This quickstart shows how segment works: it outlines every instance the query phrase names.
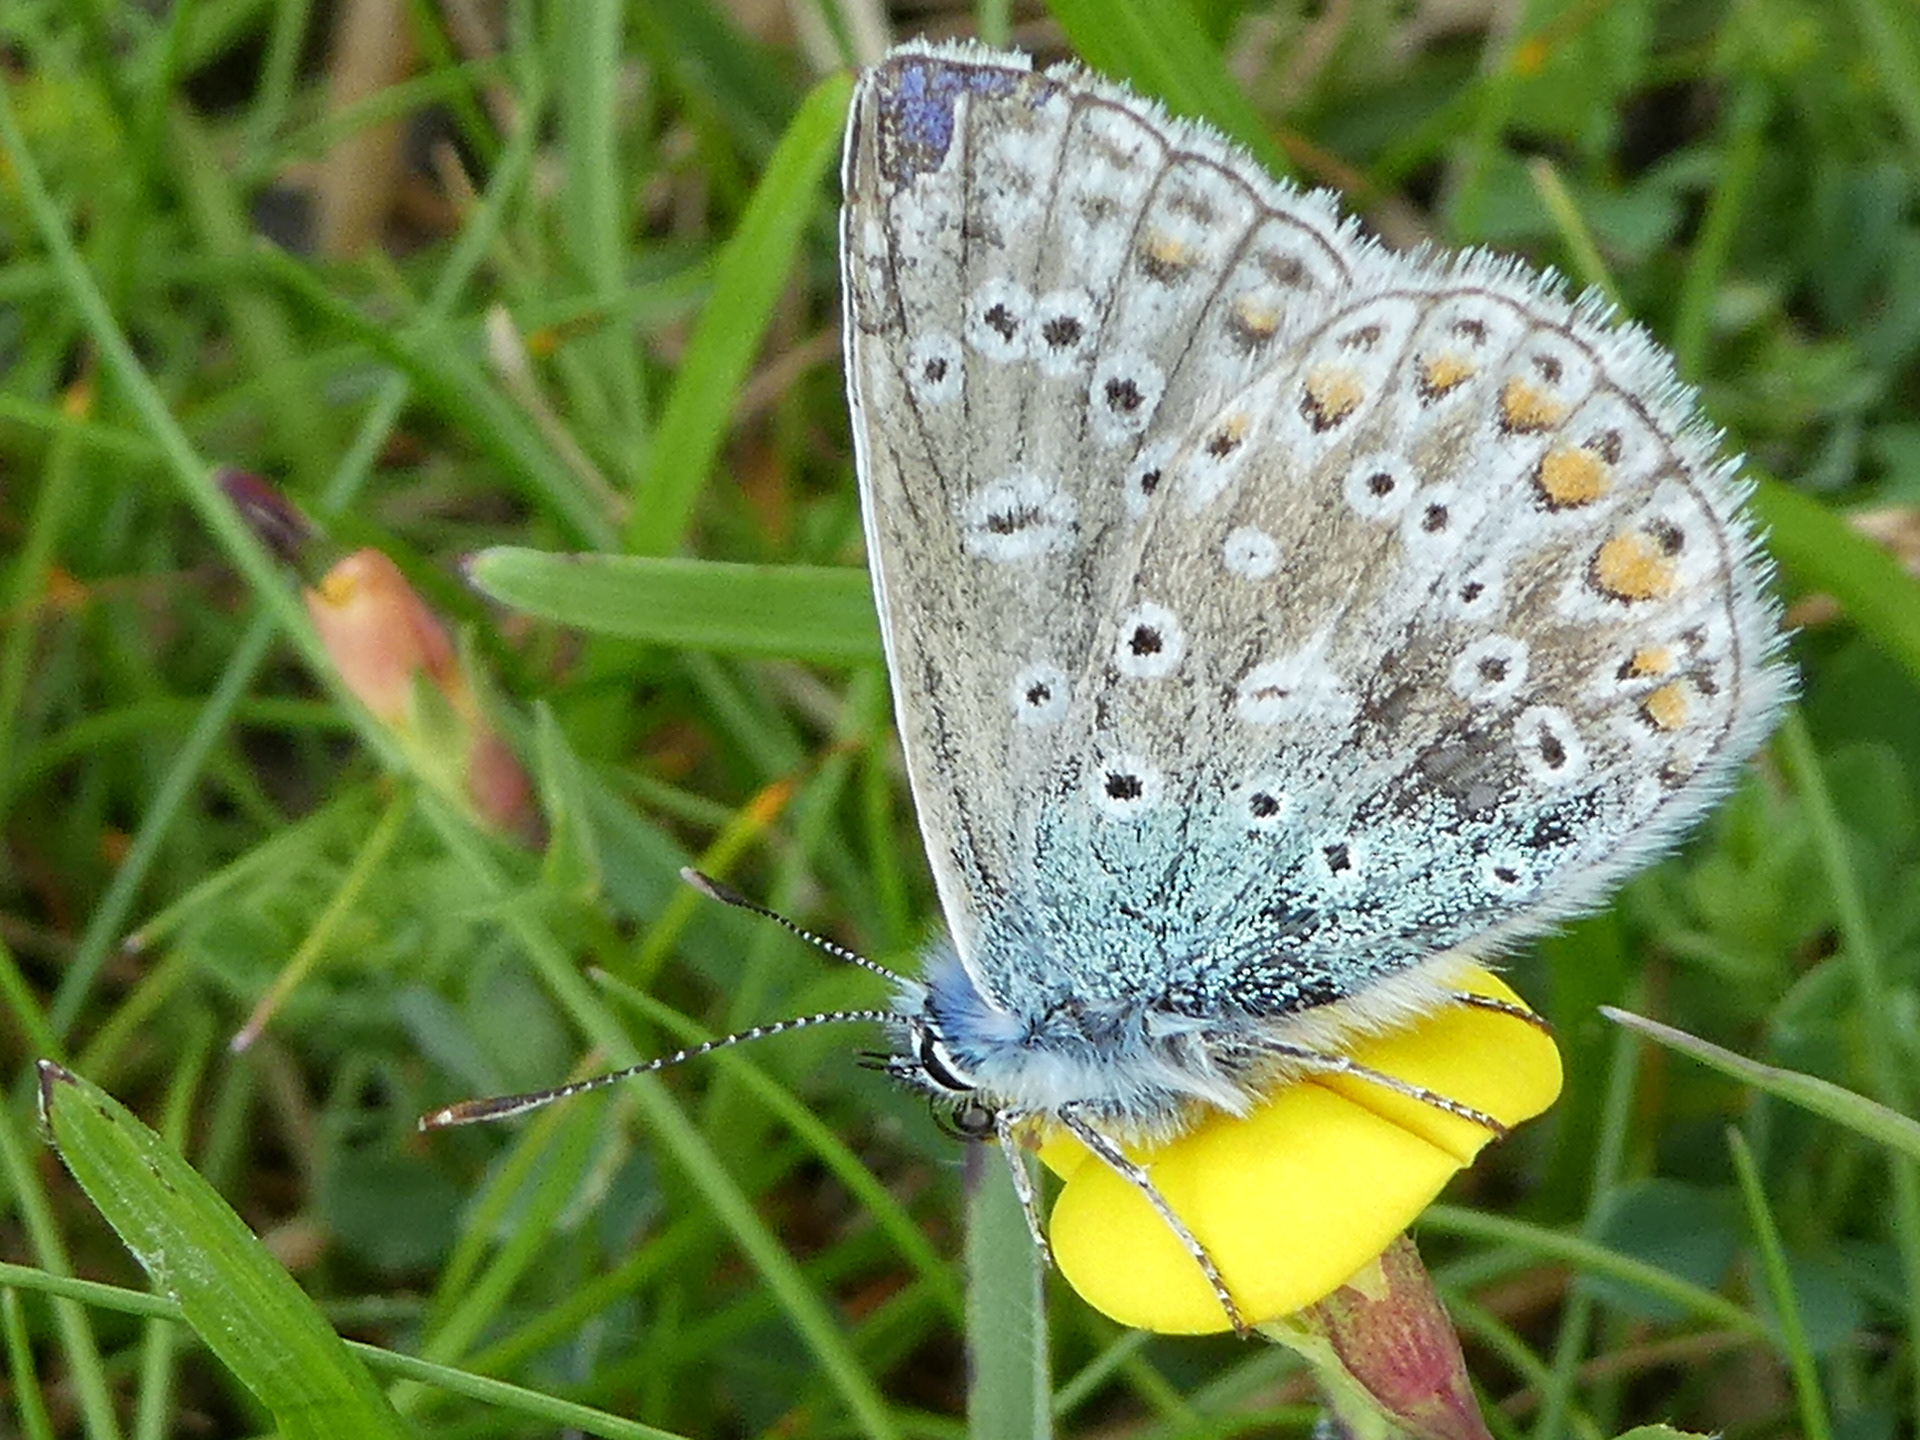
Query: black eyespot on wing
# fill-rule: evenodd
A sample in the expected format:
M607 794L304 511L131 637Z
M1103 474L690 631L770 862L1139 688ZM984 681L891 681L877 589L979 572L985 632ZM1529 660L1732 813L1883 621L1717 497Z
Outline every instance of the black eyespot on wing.
M1078 319L1068 314L1052 318L1044 322L1041 329L1042 337L1049 347L1056 350L1069 348L1078 343L1084 332L1084 327Z

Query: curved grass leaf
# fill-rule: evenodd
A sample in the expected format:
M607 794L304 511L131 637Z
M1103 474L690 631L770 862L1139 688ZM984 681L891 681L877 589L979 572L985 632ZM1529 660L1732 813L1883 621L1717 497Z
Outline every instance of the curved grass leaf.
M668 554L679 547L700 489L725 436L736 393L751 364L807 228L820 212L818 187L839 154L852 81L841 72L824 79L805 100L774 151L752 198L717 262L712 293L688 343L646 460L645 473L626 527L627 548L641 554Z
M327 1440L340 1436L399 1440L412 1434L372 1379L291 1276L273 1259L231 1207L165 1142L104 1092L47 1060L39 1062L42 1118L65 1165L162 1294L179 1303L183 1316L216 1356L271 1412L284 1440Z
M668 557L552 554L513 546L480 551L467 565L468 577L487 594L507 605L585 631L697 650L843 664L879 661L881 650L868 574L853 568L748 565Z
M1920 1160L1920 1122L1845 1088L1811 1075L1762 1064L1689 1034L1625 1010L1603 1004L1601 1013L1619 1024L1741 1082L1827 1118L1857 1134L1916 1160Z
M1831 594L1861 628L1873 635L1916 681L1920 681L1920 587L1887 552L1848 526L1842 517L1810 497L1778 481L1761 476L1752 498L1753 507L1768 528L1767 547L1794 581Z

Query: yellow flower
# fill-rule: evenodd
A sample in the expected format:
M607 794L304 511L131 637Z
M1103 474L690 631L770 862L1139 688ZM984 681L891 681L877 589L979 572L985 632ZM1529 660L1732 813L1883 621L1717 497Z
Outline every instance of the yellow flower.
M1378 1256L1492 1137L1471 1121L1351 1076L1324 1076L1284 1086L1244 1119L1216 1113L1163 1147L1130 1151L1217 1264L1248 1324L1259 1324L1319 1302ZM1230 1328L1225 1313L1194 1261L1140 1193L1069 1137L1057 1134L1042 1147L1039 1157L1065 1181L1048 1226L1055 1258L1066 1279L1096 1308L1127 1325L1166 1333L1209 1334ZM1561 1066L1553 1041L1534 1024L1495 1011L1455 1004L1408 1027L1352 1045L1355 1062L1430 1090L1513 1126L1545 1110L1560 1092ZM1495 975L1474 969L1461 988L1516 1004L1523 1003Z

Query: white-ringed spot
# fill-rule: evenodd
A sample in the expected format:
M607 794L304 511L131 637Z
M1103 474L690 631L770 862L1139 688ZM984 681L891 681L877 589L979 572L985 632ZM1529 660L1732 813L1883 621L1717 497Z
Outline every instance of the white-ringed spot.
M1067 548L1074 538L1076 516L1072 498L1054 482L1029 472L987 482L966 502L962 516L964 542L969 552L993 562L1015 561Z
M1385 520L1397 516L1414 498L1417 484L1408 466L1396 457L1375 455L1364 457L1352 464L1342 485L1343 498L1356 513L1366 519Z
M1143 602L1121 619L1114 651L1114 663L1123 676L1138 679L1157 679L1173 673L1184 653L1185 637L1177 615L1166 607L1152 602Z
M1158 770L1133 755L1119 755L1107 759L1094 767L1091 779L1091 795L1097 809L1109 817L1125 820L1136 819L1157 805L1164 790L1164 779Z
M1065 377L1076 372L1092 351L1095 339L1098 315L1091 297L1084 289L1076 288L1050 292L1034 304L1031 348L1043 373L1055 378Z
M1546 706L1533 706L1523 711L1515 722L1514 737L1522 767L1531 778L1546 786L1557 787L1578 779L1587 770L1588 754L1586 745L1572 721L1562 710Z
M1264 776L1248 782L1235 792L1228 802L1250 833L1275 829L1288 819L1291 809L1291 797L1276 776Z
M1444 590L1444 607L1453 617L1466 621L1483 621L1500 614L1504 601L1504 579L1499 570L1489 563L1483 563L1472 568L1465 574L1447 583Z
M1142 434L1150 422L1165 388L1165 376L1159 366L1138 353L1127 351L1106 357L1096 368L1091 379L1088 398L1091 426L1097 438L1110 445Z
M1256 581L1270 577L1278 567L1279 547L1273 537L1256 527L1242 525L1226 535L1221 559L1229 572L1245 580Z
M1509 699L1520 690L1526 679L1528 666L1528 646L1512 636L1494 635L1476 640L1462 650L1452 665L1449 678L1452 688L1461 698L1474 705L1491 705Z
M928 332L917 337L909 346L905 378L913 395L924 406L935 407L955 401L961 396L964 386L964 354L959 341L953 335L942 332Z
M1178 451L1178 440L1168 437L1147 446L1136 455L1126 474L1123 502L1130 517L1137 518L1145 513L1154 496L1162 491L1168 478L1167 470Z
M968 303L966 337L973 349L991 362L1009 363L1024 359L1031 353L1030 335L1034 304L1032 294L1017 283L1001 276L982 282Z
M1069 701L1069 683L1063 669L1049 662L1041 661L1024 666L1012 679L1009 696L1015 719L1020 724L1039 727L1055 723L1065 716Z

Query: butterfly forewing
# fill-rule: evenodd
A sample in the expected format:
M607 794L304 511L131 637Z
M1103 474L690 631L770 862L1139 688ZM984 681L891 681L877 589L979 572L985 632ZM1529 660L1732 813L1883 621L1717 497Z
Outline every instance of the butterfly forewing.
M987 901L995 924L1030 924L1040 781L1078 746L1061 728L1098 610L1131 579L1139 520L1193 411L1237 389L1347 285L1344 243L1329 205L1284 192L1218 143L1116 89L1076 75L1039 75L978 51L907 49L865 75L855 100L846 161L843 231L850 394L877 595L922 829L956 946L971 959ZM952 776L1029 776L1031 784L956 786Z
M1069 1006L1261 1019L1372 995L1391 1019L1420 996L1380 984L1470 941L1485 947L1578 908L1698 816L1765 732L1787 686L1737 485L1655 347L1504 262L1395 257L1343 228L1326 202L1272 183L1243 155L1124 92L1070 70L1038 75L981 51L908 48L866 75L854 105L844 222L850 383L871 555L916 803L957 949L983 995L1019 1016Z

